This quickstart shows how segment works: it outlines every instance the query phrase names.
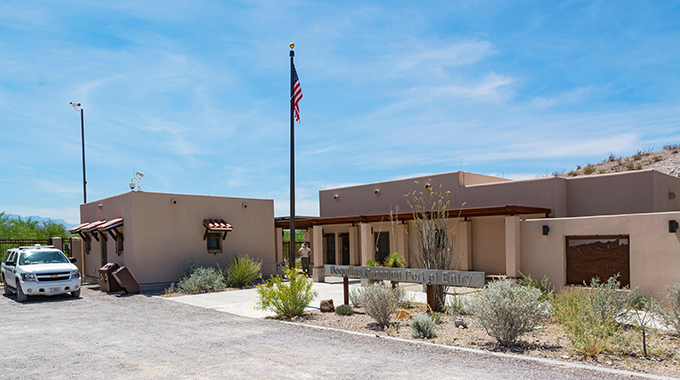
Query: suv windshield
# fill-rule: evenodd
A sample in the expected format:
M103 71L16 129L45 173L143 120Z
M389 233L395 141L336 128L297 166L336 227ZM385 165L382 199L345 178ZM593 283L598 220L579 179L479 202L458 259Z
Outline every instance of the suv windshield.
M35 264L58 263L67 263L69 262L62 252L58 251L42 251L38 252L25 252L20 255L19 265L31 265Z

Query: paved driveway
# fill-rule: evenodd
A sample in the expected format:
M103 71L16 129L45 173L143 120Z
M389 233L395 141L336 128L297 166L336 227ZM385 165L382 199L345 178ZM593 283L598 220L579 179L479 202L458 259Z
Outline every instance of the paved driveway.
M0 297L0 335L2 339L0 370L4 379L321 379L495 379L517 378L526 379L631 379L630 375L616 374L457 350L431 345L400 341L282 323L265 319L254 319L143 295L110 295L85 287L80 299L43 297L24 304L17 303L14 297Z

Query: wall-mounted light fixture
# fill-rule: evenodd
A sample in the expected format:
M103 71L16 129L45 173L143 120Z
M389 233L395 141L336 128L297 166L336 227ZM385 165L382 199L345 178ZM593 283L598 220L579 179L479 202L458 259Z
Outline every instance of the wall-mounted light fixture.
M432 190L432 185L429 183L428 182L425 186L426 189L428 190Z
M669 190L668 195L668 199L671 200L675 199L676 198L676 194L672 191Z
M379 195L380 193L380 189L375 189L374 192L375 195Z
M339 198L339 195L337 194L336 193L333 197L335 201L336 199L336 202Z
M248 204L244 202L242 205L242 207L243 209L247 209L248 208Z
M170 202L171 202L172 205L177 205L178 201L176 200L178 199L172 198Z
M103 209L103 205L104 204L100 203L97 205L99 209Z
M549 232L549 226L547 225L543 225L542 228L542 235L547 236Z
M677 230L679 226L677 221L675 220L669 220L668 223L669 233L676 233Z

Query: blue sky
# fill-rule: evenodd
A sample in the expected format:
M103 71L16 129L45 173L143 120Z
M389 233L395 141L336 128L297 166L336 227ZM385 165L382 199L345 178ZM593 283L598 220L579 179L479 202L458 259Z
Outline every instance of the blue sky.
M302 123L296 125L297 215L318 215L318 189L458 170L522 179L601 161L611 153L622 156L680 141L680 22L680 2L612 1L430 1L422 4L410 1L27 1L2 0L0 10L0 211L26 216L37 215L78 223L82 192L80 117L68 104L70 100L84 104L88 201L126 192L133 172L144 171L142 186L145 191L275 199L276 216L289 215L289 42L296 43L296 64L304 96L300 104Z

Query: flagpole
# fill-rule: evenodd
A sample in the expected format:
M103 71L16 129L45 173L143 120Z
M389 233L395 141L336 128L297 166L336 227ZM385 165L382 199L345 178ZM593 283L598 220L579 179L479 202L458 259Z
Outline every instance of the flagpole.
M294 83L294 45L293 43L289 44L291 49L289 54L290 58L290 141L290 240L289 267L293 270L295 267L295 216L295 176L294 153Z

